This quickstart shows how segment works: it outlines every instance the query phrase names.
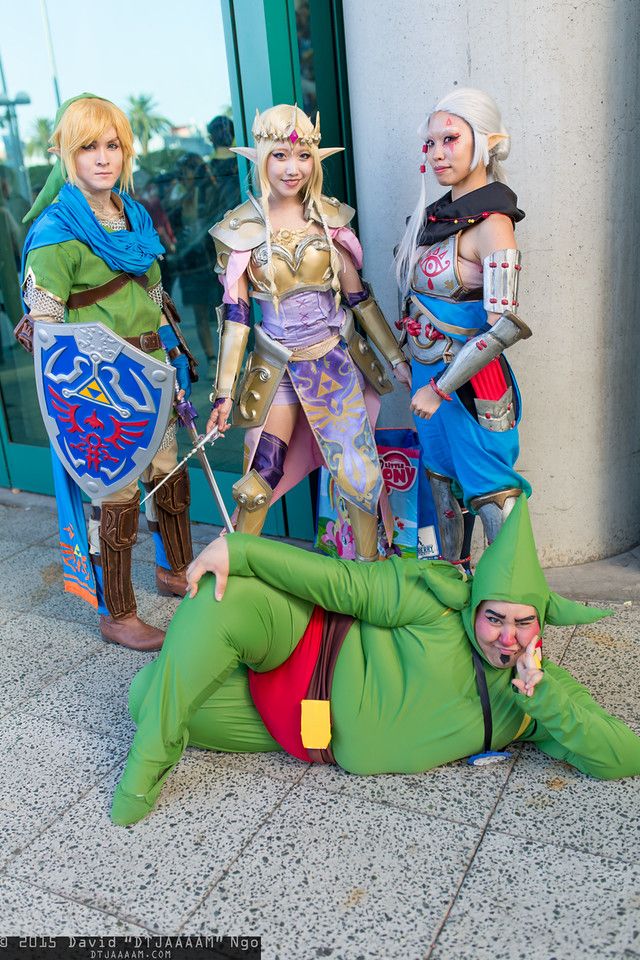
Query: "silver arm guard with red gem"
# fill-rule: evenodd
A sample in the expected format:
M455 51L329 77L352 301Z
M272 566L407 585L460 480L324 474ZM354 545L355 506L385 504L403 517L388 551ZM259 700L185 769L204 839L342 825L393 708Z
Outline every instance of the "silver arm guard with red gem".
M492 360L515 343L531 336L531 331L525 323L513 313L505 312L487 332L479 334L467 341L437 381L437 388L447 395L458 389Z

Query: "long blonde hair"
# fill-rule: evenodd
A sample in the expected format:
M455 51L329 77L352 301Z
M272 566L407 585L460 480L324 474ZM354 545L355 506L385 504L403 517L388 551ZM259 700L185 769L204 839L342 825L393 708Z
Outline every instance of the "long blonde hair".
M510 146L510 138L502 122L500 112L494 100L485 92L472 88L458 88L447 95L436 104L417 131L422 143L426 141L430 117L437 112L450 113L463 119L472 130L474 144L471 171L481 164L486 167L488 180L506 183L506 178L500 162L508 157ZM417 204L409 220L396 254L396 277L403 296L407 294L410 287L418 236L423 225L427 196L427 170L421 173L420 191ZM488 142L491 134L499 134L501 139L490 148Z
M288 143L288 137L294 128L313 159L312 175L306 185L302 202L314 209L323 227L324 235L329 246L332 278L331 286L335 293L337 307L340 301L340 286L339 275L342 265L332 240L330 232L322 207L323 172L317 142L313 142L316 129L308 116L296 106L282 104L271 107L255 117L252 129L257 155L253 176L255 189L261 204L266 227L266 238L267 260L265 273L276 310L279 303L272 260L271 237L271 227L269 213L269 198L272 192L267 173L268 157L279 143Z
M100 137L111 127L115 128L123 152L123 166L119 181L121 189L131 191L133 180L133 160L135 156L132 130L128 119L122 110L109 101L98 98L84 98L75 101L67 107L51 138L52 145L59 154L63 170L71 183L78 186L75 158L81 148L87 146Z

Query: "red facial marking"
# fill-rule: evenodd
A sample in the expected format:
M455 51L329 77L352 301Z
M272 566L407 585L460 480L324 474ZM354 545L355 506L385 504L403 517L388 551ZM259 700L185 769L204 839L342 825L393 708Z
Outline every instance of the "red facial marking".
M452 124L452 118L450 117L448 117L445 125L447 126L451 126Z

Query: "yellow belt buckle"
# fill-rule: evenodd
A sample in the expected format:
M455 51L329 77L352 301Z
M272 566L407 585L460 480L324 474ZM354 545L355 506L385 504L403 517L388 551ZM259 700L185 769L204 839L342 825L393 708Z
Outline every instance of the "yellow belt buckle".
M331 740L330 700L315 700L303 699L301 703L301 738L304 747L308 749L326 749Z

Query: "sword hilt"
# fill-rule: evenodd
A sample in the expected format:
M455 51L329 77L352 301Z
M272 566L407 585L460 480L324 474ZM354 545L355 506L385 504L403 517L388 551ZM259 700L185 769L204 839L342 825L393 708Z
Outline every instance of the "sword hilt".
M191 430L195 425L195 421L199 414L189 399L183 399L176 402L175 407L178 418L180 422L186 429Z

